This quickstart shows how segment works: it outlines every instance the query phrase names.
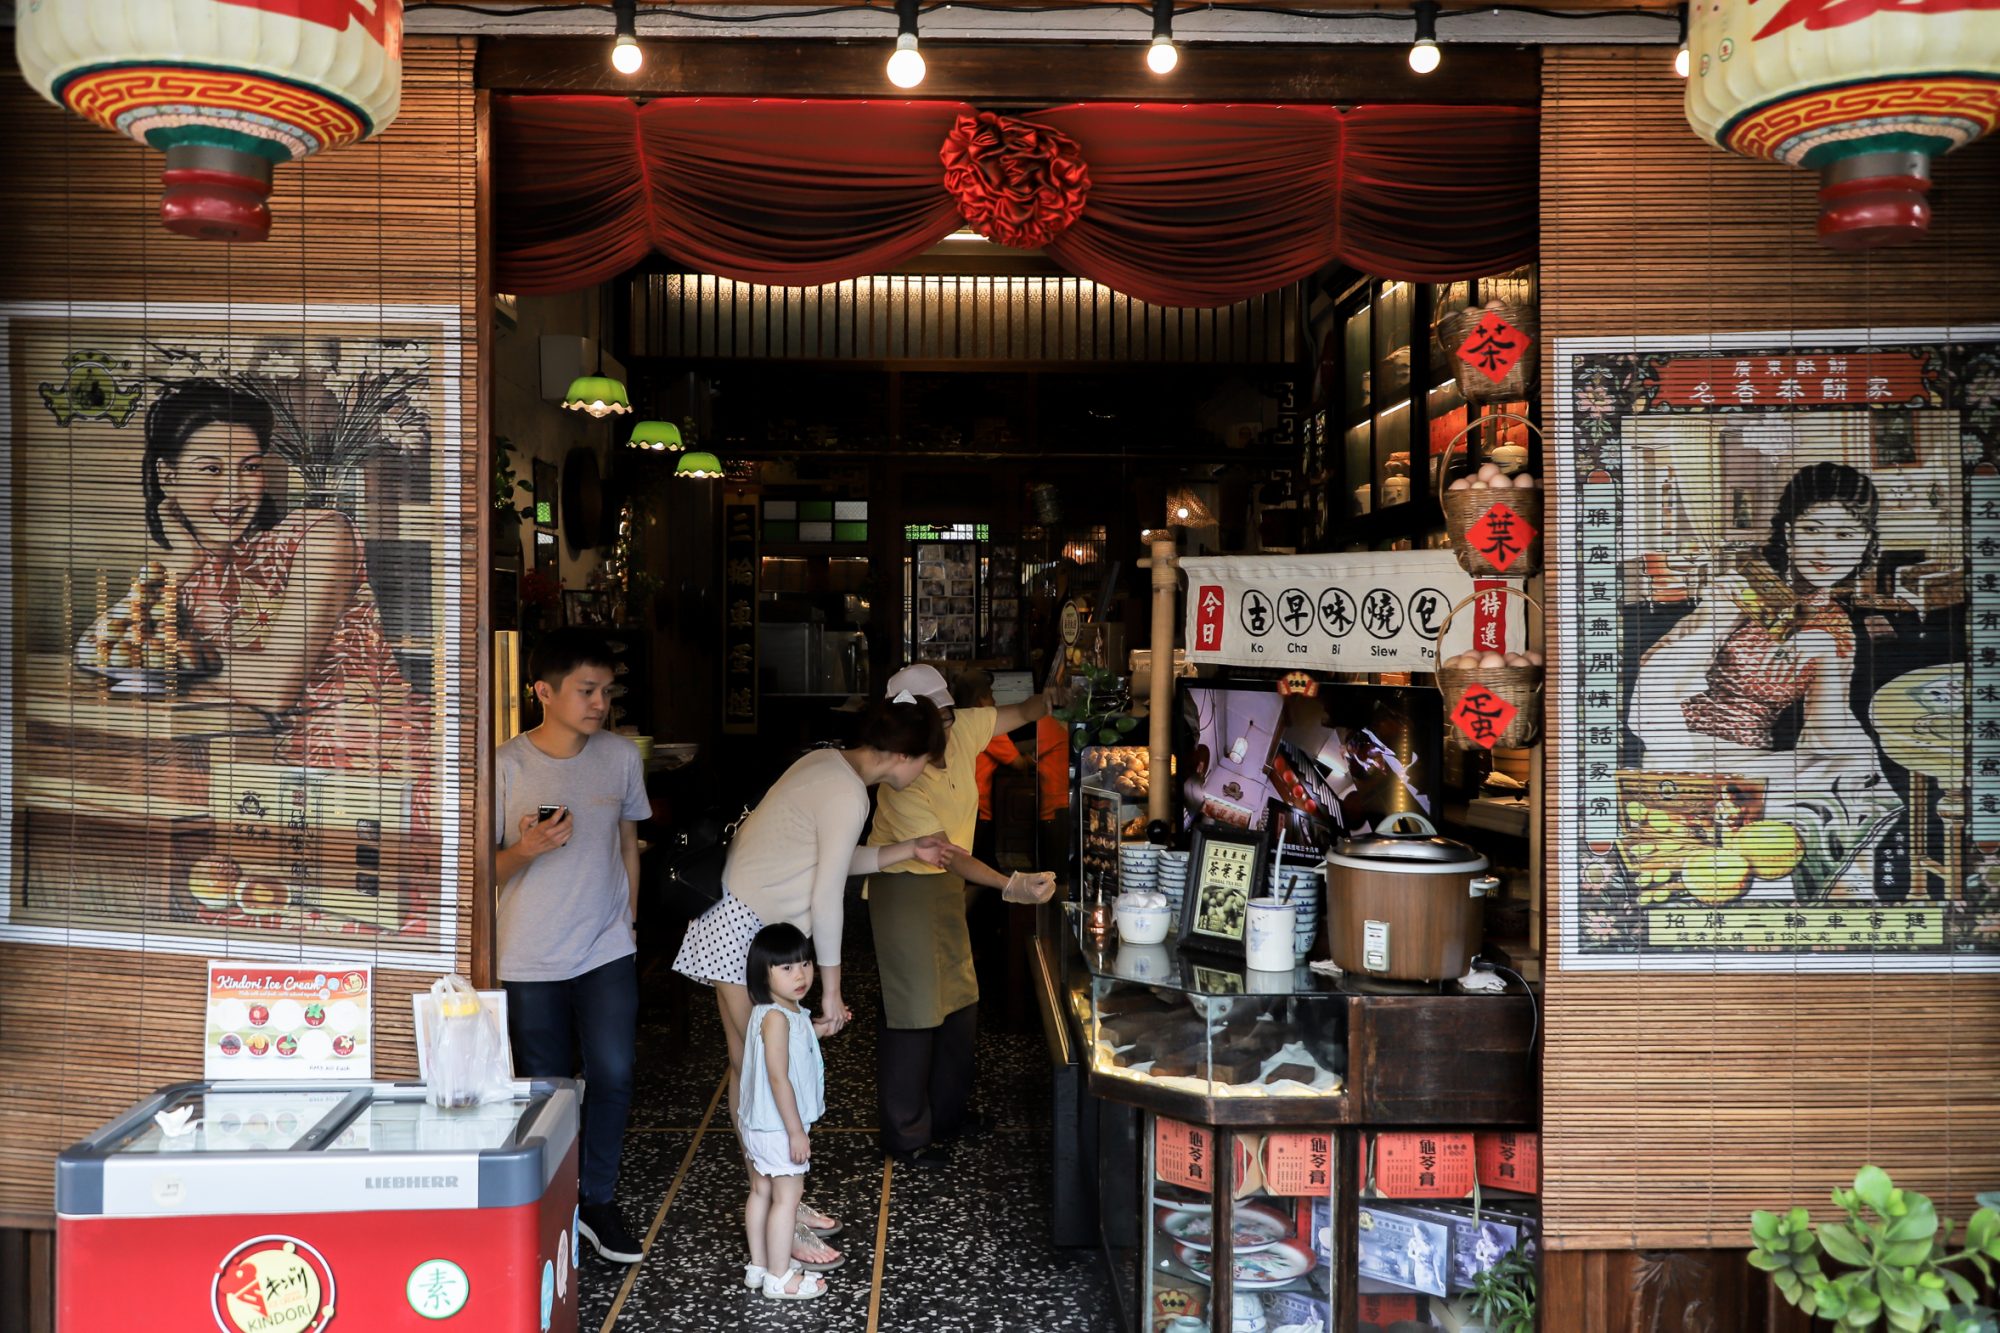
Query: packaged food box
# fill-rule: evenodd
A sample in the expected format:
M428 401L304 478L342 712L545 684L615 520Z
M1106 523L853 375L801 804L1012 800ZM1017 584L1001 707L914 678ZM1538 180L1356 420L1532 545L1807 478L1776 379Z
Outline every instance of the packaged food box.
M1363 1292L1357 1295L1358 1324L1365 1333L1388 1329L1419 1318L1419 1298L1410 1295Z
M1491 1210L1481 1209L1475 1217L1473 1209L1460 1207L1429 1207L1413 1205L1384 1205L1385 1211L1443 1225L1450 1232L1450 1261L1448 1269L1448 1283L1452 1293L1469 1290L1478 1274L1489 1269L1515 1249L1521 1238L1519 1225L1512 1219L1496 1216Z
M1451 1236L1450 1228L1440 1221L1416 1217L1371 1204L1362 1204L1358 1211L1358 1274L1401 1290L1440 1296L1448 1295Z
M1265 1140L1263 1157L1266 1190L1275 1194L1306 1196L1330 1196L1333 1185L1334 1137L1329 1132L1303 1132L1299 1133L1271 1133Z
M1476 1177L1483 1187L1539 1194L1539 1134L1532 1132L1500 1131L1482 1131L1475 1134Z
M1473 1134L1418 1131L1362 1135L1362 1180L1369 1197L1386 1198L1457 1199L1471 1194L1476 1179L1474 1138Z
M1313 1294L1294 1292L1277 1292L1262 1294L1268 1333L1321 1333L1334 1327L1329 1302Z

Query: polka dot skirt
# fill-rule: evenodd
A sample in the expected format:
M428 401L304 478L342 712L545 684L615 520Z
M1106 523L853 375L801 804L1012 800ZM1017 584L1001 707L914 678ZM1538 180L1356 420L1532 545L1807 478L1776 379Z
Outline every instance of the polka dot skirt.
M711 986L719 981L739 985L746 984L746 966L751 943L764 924L756 914L739 900L725 893L722 899L689 924L673 966L674 970L694 981Z

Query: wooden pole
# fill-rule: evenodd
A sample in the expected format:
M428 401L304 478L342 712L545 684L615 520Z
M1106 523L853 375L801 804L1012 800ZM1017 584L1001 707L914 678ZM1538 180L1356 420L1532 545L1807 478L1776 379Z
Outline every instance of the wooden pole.
M1174 528L1155 529L1150 542L1152 556L1143 564L1151 570L1152 602L1149 744L1149 822L1163 822L1169 819L1171 800L1171 724L1174 686L1174 640L1178 593L1177 535Z

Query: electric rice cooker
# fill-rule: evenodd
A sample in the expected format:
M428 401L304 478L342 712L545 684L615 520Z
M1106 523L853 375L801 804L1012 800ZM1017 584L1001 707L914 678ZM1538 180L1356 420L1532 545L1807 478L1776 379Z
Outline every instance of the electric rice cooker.
M1471 846L1440 836L1428 819L1411 811L1387 817L1374 833L1342 840L1326 858L1328 952L1336 964L1348 973L1395 980L1432 981L1465 976L1483 937L1483 897L1499 883L1486 873L1489 859Z

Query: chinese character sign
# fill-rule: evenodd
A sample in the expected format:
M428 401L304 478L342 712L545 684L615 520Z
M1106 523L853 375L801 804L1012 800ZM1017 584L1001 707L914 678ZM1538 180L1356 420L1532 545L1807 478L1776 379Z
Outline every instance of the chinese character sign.
M1555 467L1569 482L1562 494L1556 680L1567 745L1555 753L1565 968L2000 968L2000 900L1985 887L2000 867L2000 579L1983 548L2000 549L1999 329L1946 341L1884 333L1866 348L1802 332L1791 345L1730 347L1726 338L1561 341Z
M1447 550L1374 554L1189 558L1181 563L1189 578L1185 630L1189 662L1321 671L1429 671L1443 657L1474 648L1481 639L1519 642L1525 615L1519 606L1477 613L1470 605L1453 618L1451 608L1473 596L1476 585ZM1511 564L1534 531L1502 507L1491 540L1497 559Z

